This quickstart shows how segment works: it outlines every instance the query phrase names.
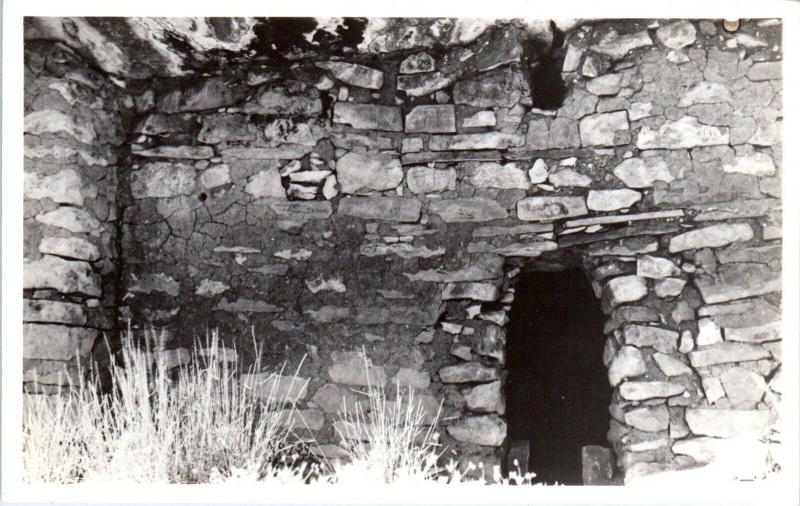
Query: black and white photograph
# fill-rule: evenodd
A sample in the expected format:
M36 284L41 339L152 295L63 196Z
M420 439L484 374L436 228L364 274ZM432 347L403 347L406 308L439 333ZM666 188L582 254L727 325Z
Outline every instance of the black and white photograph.
M309 504L356 496L367 504L504 502L568 504L694 504L714 497L726 504L790 504L797 498L797 196L797 157L784 164L784 140L798 139L785 125L784 75L798 70L783 63L797 2L765 2L764 15L721 9L718 15L590 15L577 8L555 17L527 2L476 18L453 8L448 15L322 16L307 8L299 15L271 14L269 4L239 7L229 16L195 15L188 3L181 16L118 15L110 8L87 14L64 3L52 15L30 14L17 4L3 32L3 489L49 502L97 490L177 490L157 502L181 501L206 488L214 501L252 490L254 501ZM88 501L151 501L132 492L110 498L99 493ZM368 489L384 495L369 500L357 494Z

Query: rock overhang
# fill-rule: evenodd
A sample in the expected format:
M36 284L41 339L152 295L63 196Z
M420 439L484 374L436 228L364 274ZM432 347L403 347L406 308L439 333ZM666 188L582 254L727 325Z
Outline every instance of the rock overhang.
M373 55L434 48L442 49L471 43L493 26L513 22L524 28L527 37L539 38L547 47L552 41L552 22L540 20L507 20L447 18L392 18L208 17L26 17L24 33L25 40L56 40L79 52L101 70L122 79L218 74L230 67L261 62L271 64L326 56ZM575 26L576 20L564 19L553 22L563 30Z

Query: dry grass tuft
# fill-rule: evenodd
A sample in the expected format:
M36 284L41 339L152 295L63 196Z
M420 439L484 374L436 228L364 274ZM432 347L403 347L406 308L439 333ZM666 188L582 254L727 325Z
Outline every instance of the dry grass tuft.
M278 392L279 381L272 381L267 389L254 384L256 376L248 376L244 382L237 363L228 362L216 332L207 339L205 356L199 357L196 346L192 362L169 370L164 354L154 352L164 347L163 334L151 333L144 349L136 348L129 332L124 341L120 361L111 356L109 392L101 394L98 371L91 369L88 382L74 385L63 395L27 395L23 428L23 478L28 483L123 482L152 483L194 483L226 479L244 470L261 479L280 467L281 457L290 454L293 446L291 429L285 423L287 410L295 410L297 399L290 397L291 391ZM247 372L258 371L258 364Z

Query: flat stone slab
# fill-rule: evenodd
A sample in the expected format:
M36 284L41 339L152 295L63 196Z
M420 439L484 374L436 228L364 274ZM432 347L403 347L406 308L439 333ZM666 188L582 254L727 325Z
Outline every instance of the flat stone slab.
M268 168L257 173L249 178L244 191L256 199L264 198L286 200L286 192L282 184L280 174L278 170L274 168Z
M652 347L662 353L671 353L677 351L677 344L679 336L678 332L657 327L642 325L625 325L623 329L623 335L625 343L631 345L639 347Z
M395 255L404 258L429 258L444 255L446 251L444 247L431 248L422 245L418 246L405 243L388 244L382 242L380 243L365 243L360 246L360 254L370 257L376 256Z
M458 76L455 74L447 74L437 71L433 72L418 73L407 75L399 75L397 78L397 90L405 92L409 96L416 97L425 96L448 87L453 84Z
M392 139L388 137L368 135L354 132L339 132L337 133L332 133L330 139L334 147L350 150L360 151L373 150L379 151L388 150L394 150L393 146Z
M782 339L781 330L781 325L780 321L776 321L767 324L749 327L729 328L725 328L725 339L730 341L756 343L777 341Z
M85 325L87 318L84 305L68 302L46 300L28 299L23 299L23 322L50 323L60 323L74 325Z
M75 170L69 169L63 169L53 175L44 176L31 172L25 172L23 182L23 194L25 198L38 200L48 198L57 203L78 206L84 206L84 198L81 190L83 186L81 176Z
M349 152L337 160L336 165L338 182L343 193L354 193L362 189L369 189L381 191L395 188L402 182L404 174L401 163L397 157L390 154L372 154L353 152Z
M770 176L774 175L777 169L773 159L768 153L756 153L752 155L737 157L731 162L723 164L722 168L725 173L736 173L754 176Z
M234 301L229 301L225 298L224 298L214 306L214 310L238 313L240 312L247 313L276 313L284 311L280 306L270 304L265 301L239 298Z
M632 302L637 301L643 298L647 295L647 287L645 279L634 275L621 276L611 279L606 285L605 289L608 294L611 306L613 307L626 302Z
M462 128L475 128L492 127L496 126L496 116L494 112L490 110L480 110L468 115L464 115L461 124Z
M444 288L442 292L442 300L453 300L466 299L489 302L499 299L499 289L497 285L491 283L481 282L460 282L458 283L448 283Z
M330 202L315 201L311 202L286 201L282 200L269 200L267 204L270 209L275 212L278 217L284 219L298 220L304 222L313 219L327 219L334 213Z
M513 163L503 165L495 162L469 164L464 172L467 180L473 187L480 188L521 189L525 190L529 189L531 185L530 180L526 172Z
M659 321L658 313L654 309L644 306L626 305L615 308L612 313L610 323L607 322L606 331L612 331L626 323L646 323Z
M755 81L776 80L782 78L782 61L769 61L767 62L756 62L748 69L746 75L750 80Z
M768 262L781 259L782 253L782 249L781 244L771 244L766 246L748 245L736 245L715 251L718 261L723 264L748 262L751 263Z
M80 237L46 237L41 240L38 248L41 253L51 255L81 260L94 261L100 259L100 253L96 245L85 239Z
M456 172L454 168L439 169L423 166L415 166L408 169L406 173L406 183L412 192L419 194L438 192L449 190L454 190L456 187Z
M346 124L358 129L376 130L398 132L403 131L403 125L400 107L368 104L361 104L346 102L337 102L334 106L334 111L333 122Z
M504 149L523 146L526 138L522 135L499 132L487 132L483 133L460 134L447 136L443 135L439 135L431 136L429 140L429 150L434 151L481 150Z
M99 275L93 271L90 264L83 261L69 260L45 254L41 259L34 261L25 261L23 267L23 289L44 289L48 288L57 290L62 293L79 293L96 297L101 295L101 285Z
M629 208L634 204L640 201L642 197L640 193L634 190L628 189L615 189L611 190L590 190L588 194L586 204L589 209L595 211L612 211Z
M391 384L401 387L413 388L419 390L423 390L429 388L431 382L430 379L430 372L409 368L400 368L392 380Z
M782 207L780 199L767 198L763 199L742 199L737 201L709 204L697 205L691 206L691 210L697 213L694 218L695 221L716 221L730 219L756 217L765 216L775 212L780 213Z
M592 182L591 178L571 169L561 169L549 175L548 179L551 184L557 187L586 187L590 186Z
M753 361L767 358L771 355L768 350L757 344L733 342L722 342L703 347L689 353L689 358L693 367L704 367L727 363Z
M317 67L327 70L337 79L353 86L376 90L380 89L383 85L384 76L383 72L363 65L353 63L337 61L315 62Z
M630 158L623 161L613 169L614 175L622 181L627 186L631 188L645 188L653 186L654 183L658 181L666 183L671 183L675 179L670 172L667 163L662 159L655 157L649 158Z
M247 102L244 106L244 111L248 113L282 116L318 116L322 111L323 107L318 90L301 84L297 90L297 81L285 84L274 83L258 89L254 97L254 101Z
M617 95L622 87L623 75L621 74L605 74L586 81L586 90L594 95L603 96Z
M272 148L240 147L233 147L222 150L221 154L225 163L233 163L237 160L295 160L303 157L312 151L313 147L295 144L287 144Z
M620 395L626 400L633 401L639 401L656 398L664 398L682 394L685 390L684 386L680 384L660 381L626 381L619 386Z
M620 35L616 30L611 29L595 44L589 48L594 51L608 56L615 60L621 59L632 50L643 47L654 45L647 31L642 31L624 35Z
M729 481L740 480L756 480L763 476L765 469L764 463L769 460L769 444L761 441L755 436L750 437L744 436L733 439L724 439L704 436L687 438L676 441L672 445L672 452L676 455L682 455L690 457L699 464L709 464L716 463L720 464L719 468L724 469L726 474L725 478Z
M507 426L504 420L496 415L481 415L479 416L472 416L464 418L451 425L447 426L447 432L454 438L460 441L471 443L483 446L500 447L505 440L507 432Z
M491 253L501 255L505 257L525 257L532 258L540 256L542 253L558 249L558 244L553 241L537 239L525 242L515 242L504 244L496 245L486 242L470 242L466 250L470 253Z
M420 219L421 207L420 200L396 197L351 197L340 199L338 207L338 214L360 218L402 222L416 222Z
M581 143L582 146L616 146L630 143L631 139L631 135L627 112L623 111L614 111L616 112L600 113L585 116L579 122L579 128Z
M34 135L40 136L44 134L65 134L84 144L91 144L96 140L97 135L91 123L76 122L72 116L56 110L41 110L29 113L24 118L24 132Z
M698 316L710 316L721 327L728 329L755 327L767 324L779 324L781 317L781 312L779 308L771 304L762 298L755 298L746 300L701 306L698 310Z
M379 366L373 365L369 359L365 359L363 354L359 352L333 351L331 355L332 364L328 367L327 372L332 382L349 385L382 387L385 386L387 379L383 367Z
M23 327L23 358L28 359L57 360L68 361L78 357L85 357L90 351L98 335L98 330L82 327L70 327L62 325L26 323Z
M429 206L431 213L439 215L446 222L480 222L489 221L506 218L508 214L506 210L499 205L496 201L479 197L474 198L467 198L445 199L431 202Z
M442 383L484 383L494 381L498 379L497 369L488 367L476 362L468 362L455 365L442 367L439 371L439 376Z
M505 414L505 402L502 393L501 381L494 381L494 382L478 385L465 392L464 398L467 408L471 411L477 413L497 413L501 415Z
M738 263L734 264L725 264L719 267L715 276L708 274L697 274L694 281L705 302L711 304L720 303L781 291L781 281L780 272L775 272L764 264L746 263Z
M674 253L688 250L706 248L714 248L723 246L737 242L744 242L753 239L754 235L753 231L749 224L743 223L739 223L729 224L725 223L706 227L686 232L675 236L670 239L669 246L670 253Z
M669 412L666 406L662 404L654 407L643 407L632 409L624 414L624 419L626 424L638 430L646 432L659 432L667 430L669 426Z
M769 412L760 410L740 410L687 408L685 416L688 425L693 434L703 436L708 436L720 438L731 438L746 435L760 435L765 433L769 426Z
M524 221L551 221L563 218L588 214L588 210L584 197L557 197L529 197L517 202L517 218Z
M734 367L723 372L719 378L727 396L733 407L748 409L753 409L762 399L767 386L765 378L761 375L741 367Z
M667 258L656 257L648 255L642 255L637 260L637 275L644 278L659 279L666 278L672 276L678 276L682 274L682 270L677 265Z
M653 354L653 358L661 371L668 377L684 375L693 373L692 369L683 362L672 356L664 353L656 352L658 353Z
M644 125L639 133L636 143L637 149L687 149L702 146L725 145L729 144L729 129L725 127L710 126L701 124L695 117L685 116L678 120L666 122L656 130Z
M192 159L199 160L212 158L215 154L213 148L206 146L168 146L159 146L147 149L140 149L132 148L132 154L143 157L177 158L180 159Z
M682 210L668 210L666 211L658 211L642 213L636 213L606 216L600 216L588 218L581 218L573 220L568 220L563 224L567 228L620 223L640 221L682 218L686 213Z
M203 116L203 125L198 135L198 140L203 143L208 144L217 144L224 141L254 141L256 137L255 131L248 122L246 115L232 114L213 114ZM169 129L175 132L179 132L186 129L184 125L177 128L173 127Z
M668 48L677 50L690 45L696 41L696 36L697 30L691 22L686 20L682 20L663 25L656 30L656 36L661 43Z
M701 81L691 85L679 100L678 107L688 107L698 104L712 104L729 103L733 102L733 97L728 87L721 83L705 81Z
M454 133L456 129L455 109L453 105L421 105L415 107L408 112L405 119L405 131L409 133Z
M228 166L224 164L221 164L210 167L202 172L199 178L199 182L201 186L207 189L211 189L231 183L230 170Z
M321 323L329 323L343 321L352 317L353 310L349 307L325 305L315 310L309 309L304 310L304 313L309 315L314 321Z

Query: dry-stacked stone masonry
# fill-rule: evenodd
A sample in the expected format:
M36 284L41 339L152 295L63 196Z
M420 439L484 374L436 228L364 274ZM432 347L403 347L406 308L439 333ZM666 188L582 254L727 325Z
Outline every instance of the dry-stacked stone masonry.
M102 331L151 325L168 329L168 355L175 365L188 360L191 342L216 327L244 364L253 360L254 342L270 367L287 361L306 381L281 380L300 397L302 418L292 421L314 436L327 456L339 456L340 408L364 400L356 391L368 384L413 389L432 419L441 402L440 433L453 458L499 463L507 442L503 390L507 313L514 298L514 278L523 269L577 261L585 270L607 317L604 363L614 392L609 411L609 440L624 478L708 463L727 438L742 436L762 442L764 470L769 443L779 441L777 404L780 398L781 146L781 26L774 20L746 20L739 34L727 34L713 21L599 21L536 39L521 22L498 22L468 37L393 20L372 23L358 48L297 52L289 57L236 59L221 70L155 78L115 71L113 53L91 67L63 44L28 42L26 49L25 186L25 380L36 368L48 384L58 382L54 371L90 351ZM540 109L542 93L560 93L566 96L556 109ZM76 33L71 45L85 57L86 23ZM546 65L557 65L555 82L541 83ZM569 364L552 364L569 374Z
M25 98L24 139L24 303L23 307L24 335L23 357L26 383L36 376L44 389L51 390L60 383L76 379L76 357L87 357L101 333L114 327L113 310L120 287L118 265L121 260L117 193L120 157L128 136L126 123L136 114L134 99L122 91L110 78L94 70L67 48L31 40L26 43L24 77Z

